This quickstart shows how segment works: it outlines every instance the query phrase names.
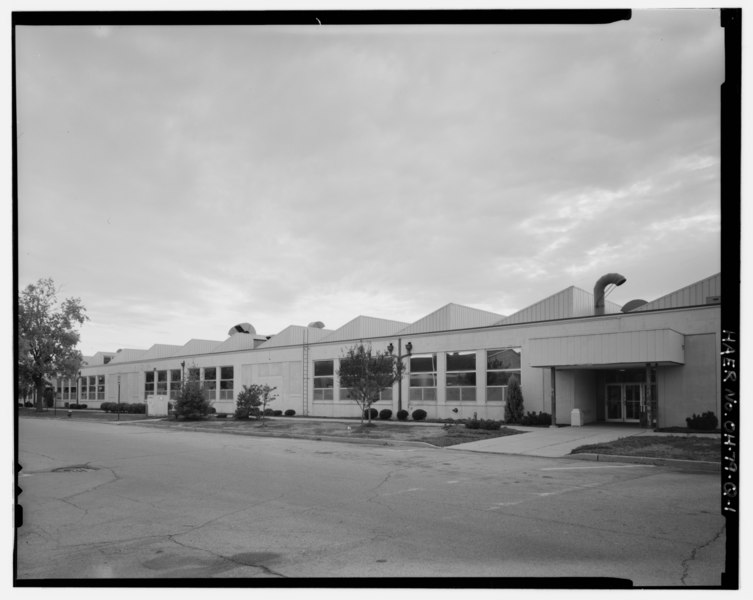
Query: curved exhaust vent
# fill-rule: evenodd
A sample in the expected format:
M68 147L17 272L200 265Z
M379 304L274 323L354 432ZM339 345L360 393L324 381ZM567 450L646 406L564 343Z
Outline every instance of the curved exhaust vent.
M324 329L325 325L323 322L319 321L315 321L308 324L308 328L313 328Z
M626 282L626 278L622 275L617 273L609 273L602 276L596 283L593 294L594 298L594 315L603 315L605 311L605 290L606 286L612 284L616 286L620 286Z
M232 336L238 333L252 334L256 334L255 328L249 323L244 322L234 326L228 331L228 335Z
M640 299L635 299L628 302L622 307L621 312L625 313L630 312L648 303L646 300Z

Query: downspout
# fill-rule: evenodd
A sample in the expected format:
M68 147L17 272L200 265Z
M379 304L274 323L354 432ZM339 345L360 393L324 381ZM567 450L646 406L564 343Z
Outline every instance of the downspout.
M605 289L607 285L613 284L616 286L620 286L626 282L626 278L622 275L618 273L609 273L604 275L596 282L593 293L594 299L594 315L605 315L605 304L604 300L605 296Z

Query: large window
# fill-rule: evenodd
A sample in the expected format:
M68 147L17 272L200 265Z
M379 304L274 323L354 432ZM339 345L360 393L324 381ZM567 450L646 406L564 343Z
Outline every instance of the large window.
M521 364L520 359L520 348L505 348L501 349L488 350L487 355L487 401L496 402L504 402L506 399L506 393L507 387L510 377L514 376L521 382L520 373Z
M171 369L170 372L170 381L169 385L170 389L169 398L173 400L177 399L180 392L182 382L181 379L181 369Z
M326 360L324 361L314 361L313 400L333 400L334 376L334 360Z
M450 402L463 401L475 402L476 398L476 352L455 352L453 353L447 353L446 396L446 400Z
M157 396L166 396L168 388L167 375L167 370L161 370L157 372Z
M214 402L217 398L217 367L206 367L204 370L204 386L209 402ZM229 367L231 370L230 378L232 379L232 367Z
M105 376L100 374L97 378L97 391L96 400L103 401L105 400Z
M93 401L97 399L97 376L89 376L87 377L82 377L82 401L84 400Z
M144 396L145 401L150 395L154 395L155 371L146 371L145 373Z
M219 400L234 400L234 370L233 366L225 366L220 368L220 385Z
M436 401L437 375L437 367L436 354L428 354L424 355L413 355L410 359L410 392L409 397L410 401Z

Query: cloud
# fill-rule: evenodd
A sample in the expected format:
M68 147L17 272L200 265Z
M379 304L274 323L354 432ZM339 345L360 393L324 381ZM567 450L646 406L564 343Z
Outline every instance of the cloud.
M604 269L658 274L627 279L656 292L663 282L683 286L719 270L719 88L723 71L722 35L716 11L636 11L631 22L595 27L220 28L210 27L20 28L17 37L19 129L19 283L49 275L85 301L93 317L81 340L88 352L111 347L146 347L156 342L183 343L191 337L222 338L234 321L248 320L266 334L319 318L334 328L361 314L412 321L451 301L508 314L574 283L588 288Z

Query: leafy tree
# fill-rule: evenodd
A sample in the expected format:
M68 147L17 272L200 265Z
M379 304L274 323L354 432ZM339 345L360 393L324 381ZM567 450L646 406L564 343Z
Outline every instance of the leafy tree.
M505 411L505 421L508 423L519 423L524 415L524 404L522 392L517 376L512 375L508 381L507 388Z
M36 411L43 411L44 391L47 381L59 376L73 378L80 367L83 355L76 348L80 338L77 328L88 319L80 299L70 297L58 303L56 287L52 279L44 278L33 284L28 285L19 295L18 304L18 381L20 389L32 387L36 390Z
M188 379L183 382L180 390L175 402L175 412L177 416L181 416L187 419L201 419L206 417L210 411L210 403L204 386L195 374L190 374Z
M241 392L237 395L235 416L239 418L247 418L251 416L258 418L260 415L263 422L264 418L264 412L268 404L276 399L277 395L272 393L277 388L266 385L253 384L249 386L244 385Z
M368 417L368 422L371 426L371 405L379 399L379 395L382 390L391 387L396 380L400 378L404 367L401 362L394 356L385 352L374 352L371 347L358 344L348 349L345 355L340 358L340 367L337 372L341 388L349 389L349 397L357 403L361 410L361 420L362 424L365 412Z

